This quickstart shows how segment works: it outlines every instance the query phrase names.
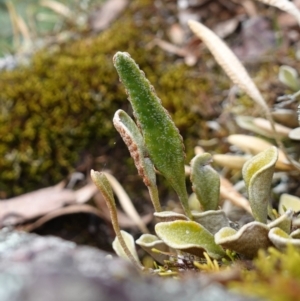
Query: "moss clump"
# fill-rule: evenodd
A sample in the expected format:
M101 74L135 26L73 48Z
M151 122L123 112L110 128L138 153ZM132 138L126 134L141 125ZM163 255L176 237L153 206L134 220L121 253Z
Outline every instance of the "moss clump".
M280 300L290 301L299 300L300 292L300 252L291 246L290 245L284 253L280 252L274 248L270 248L267 254L262 249L259 254L258 258L254 260L254 269L243 273L242 282L234 282L228 285L236 291L244 294L264 298L262 299L273 301L282 301Z
M29 67L20 67L15 70L0 73L0 197L7 197L56 183L66 176L74 168L82 151L98 155L97 148L101 145L111 146L115 140L116 134L111 121L114 113L118 108L128 109L125 93L120 85L112 63L113 54L117 51L127 51L132 55L154 85L165 106L170 112L184 137L198 137L201 120L198 113L190 110L191 106L200 106L204 91L209 91L214 84L201 79L206 75L196 75L181 61L174 63L176 58L156 47L146 51L146 47L153 39L158 30L165 27L163 18L155 8L152 1L133 1L125 14L106 31L97 36L84 38L60 46L55 50L44 50L36 53ZM202 85L202 90L200 95L198 90Z

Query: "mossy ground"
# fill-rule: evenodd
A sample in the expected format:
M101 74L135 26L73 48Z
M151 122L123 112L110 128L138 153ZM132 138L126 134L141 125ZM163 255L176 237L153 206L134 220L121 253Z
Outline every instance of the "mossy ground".
M145 50L160 28L163 18L155 8L152 1L134 1L118 21L112 24L110 28L97 36L85 36L78 40L43 50L35 54L29 66L22 66L12 71L8 71L0 73L0 106L1 110L0 123L0 167L1 171L0 182L1 197L8 197L53 184L65 178L80 162L80 157L87 153L96 156L113 153L113 146L118 138L111 121L115 111L120 108L128 111L129 105L112 63L113 54L118 51L128 51L144 71L155 88L164 105L173 117L184 138L189 154L199 137L203 114L205 118L211 117L219 111L209 111L212 105L201 101L207 91L217 90L212 83L205 78L205 74L193 72L193 68L187 66L180 60L157 47ZM201 108L202 114L199 110L190 111L191 106ZM206 135L207 129L203 128L202 136Z
M123 175L119 170L127 159L120 159L128 154L111 122L114 112L119 108L130 111L126 95L118 80L117 74L112 63L112 57L118 51L128 51L137 62L155 88L165 107L171 114L184 139L187 153L187 164L191 158L198 139L211 139L211 131L204 121L217 118L222 111L221 103L224 99L223 90L229 88L230 82L219 67L207 65L207 59L211 61L211 55L205 50L196 66L188 67L182 59L157 47L150 47L158 33L166 39L165 11L156 8L152 1L145 0L131 2L126 12L106 30L98 35L85 32L79 40L55 45L35 54L29 66L22 66L14 70L0 73L0 171L0 198L5 198L54 184L63 179L78 167L89 154L94 158L98 156L118 157L119 165L110 166L109 159L104 166ZM276 87L276 69L282 63L278 57L274 66L273 62L264 64L259 72L255 72L257 81L264 82L263 89L272 96L266 98L272 102L282 89ZM243 114L250 108L253 113L253 106L243 105L250 102L243 95L233 109L244 107Z
M243 271L242 279L238 282L233 282L229 284L230 288L237 292L252 296L263 298L264 300L277 301L285 300L290 301L299 300L300 290L300 255L299 250L297 250L290 245L285 252L281 252L272 248L267 252L262 250L254 261L254 269Z

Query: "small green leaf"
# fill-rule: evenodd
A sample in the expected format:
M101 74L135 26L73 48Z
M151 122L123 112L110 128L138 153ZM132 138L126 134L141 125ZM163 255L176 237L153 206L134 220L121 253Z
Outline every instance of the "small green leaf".
M276 162L278 157L278 151L276 147L273 146L253 157L246 162L243 167L242 172L243 176L246 186L249 200L253 215L256 220L263 223L267 223L268 207L268 200L269 200L271 184Z
M145 184L148 188L155 211L161 211L161 207L159 201L158 191L156 183L156 176L153 164L151 160L148 156L148 152L144 143L143 136L134 122L127 113L119 109L115 114L113 120L114 125L120 134L124 141L127 146L131 156L134 160L134 162L139 174L142 178Z
M155 227L156 234L170 247L175 249L180 250L193 254L197 256L203 257L203 252L207 252L210 257L218 259L222 258L227 256L226 255L222 248L215 243L213 235L198 223L191 221L186 221L179 220L171 222L166 222L158 223Z
M256 256L259 249L266 249L272 245L268 237L269 228L264 224L257 222L252 222L245 225L237 231L229 227L225 227L215 234L215 242L223 247L223 248L232 250L250 259L254 258Z
M229 221L225 214L226 213L222 210L207 210L209 211L201 212L192 212L193 218L194 216L194 221L200 224L206 228L210 233L214 234L218 232L221 228L225 227L229 227Z
M300 239L300 229L299 228L297 229L292 232L291 231L290 237L296 239Z
M156 236L155 235L147 234L143 234L137 241L136 239L136 244L140 246L148 253L158 262L161 264L165 264L163 262L169 258L169 256L165 254L163 254L168 252L169 251L169 247L161 240ZM153 251L153 249L155 249L158 251Z
M300 139L300 127L295 127L297 128L292 129L289 134L289 138L292 140L296 140L299 141ZM300 118L299 119L300 121Z
M94 183L101 192L103 195L109 208L116 208L116 206L112 188L107 178L103 172L99 172L92 170L91 171L91 177Z
M300 211L300 198L289 194L284 193L284 194L281 195L279 200L278 209L279 214L284 214L285 211L284 208L289 209L291 209L296 212Z
M271 229L276 227L281 229L287 233L291 233L293 214L293 210L289 209L285 212L279 217L268 224L268 228Z
M282 65L279 69L279 74L278 76L280 81L292 90L297 91L300 89L300 81L298 77L298 73L295 69L291 67L286 65Z
M294 238L286 233L286 232L279 228L274 228L270 230L269 235L270 240L272 241L276 248L282 251L286 249L288 245L292 245L293 246L298 250L300 250L300 239L298 238ZM297 237L295 234L294 237Z
M192 188L196 195L204 210L216 210L218 206L219 201L220 189L220 178L217 172L209 165L212 161L212 156L208 153L204 153L199 155L198 155L192 159L191 164L191 180L193 185Z
M188 196L185 183L184 160L185 159L183 142L178 130L167 112L163 107L160 100L155 93L154 89L146 78L144 74L139 68L132 58L127 53L117 52L114 57L114 63L121 81L124 85L133 109L135 117L140 128L150 157L155 167L168 181L177 193L187 215L191 217L190 210L188 206Z

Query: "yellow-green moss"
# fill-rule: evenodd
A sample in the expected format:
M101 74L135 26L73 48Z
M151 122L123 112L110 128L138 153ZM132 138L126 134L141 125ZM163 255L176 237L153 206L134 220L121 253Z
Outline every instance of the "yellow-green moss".
M286 251L282 253L272 247L267 254L262 249L259 254L258 258L254 260L254 269L248 271L244 271L241 282L232 282L229 286L237 292L252 296L260 297L265 300L276 301L283 301L281 300L290 301L299 300L300 292L300 252L291 246L289 246Z

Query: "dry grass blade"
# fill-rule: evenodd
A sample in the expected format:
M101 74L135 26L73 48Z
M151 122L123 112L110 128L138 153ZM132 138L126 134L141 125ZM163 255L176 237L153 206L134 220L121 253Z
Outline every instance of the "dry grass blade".
M29 44L31 43L31 39L30 35L29 30L25 22L22 18L17 12L12 2L7 1L6 3L7 9L9 13L12 25L13 30L13 34L14 44L17 49L20 43L19 36L20 33L23 36L25 43Z
M222 199L226 199L230 201L233 204L237 206L242 208L248 212L252 214L252 211L249 203L247 199L245 198L238 192L236 190L230 182L226 179L222 177L220 178L221 182L220 189L220 194Z
M191 19L188 23L191 29L206 45L214 56L216 60L224 70L233 82L233 83L237 85L264 109L267 114L269 113L269 109L264 99L253 81L248 74L246 70L239 60L235 55L221 39L212 31L202 24Z
M162 49L170 53L173 53L179 56L185 57L189 54L188 53L187 49L182 48L173 44L168 42L161 39L155 38L157 39L154 39L153 43L158 46Z
M236 169L240 170L244 164L249 158L249 156L241 155L221 154L214 154L213 157L213 162L223 167L226 167L232 169Z
M120 204L125 212L135 223L143 233L149 233L148 229L133 205L128 195L123 188L119 182L111 174L104 172L103 172L107 178L114 192L117 196L120 203Z
M103 3L100 9L97 9L93 12L92 13L90 17L90 23L91 27L93 30L98 32L108 27L114 20L118 18L118 17L126 7L127 6L129 1L127 0L109 0L105 1L102 1Z
M93 184L95 183L90 183L79 189L75 191L74 192L76 199L76 203L81 204L86 202L94 196L98 191L97 187Z
M273 130L272 131L272 126L268 120L261 118L257 118L253 119L254 126L255 125L269 133L271 135L267 138L272 138ZM276 131L278 134L279 135L286 138L288 136L292 129L277 123L275 123L275 127Z
M30 44L31 43L31 39L29 30L23 18L19 15L17 15L16 18L16 25L17 25L19 30L23 37L25 42L26 43Z
M262 118L255 118L251 116L237 116L236 115L235 120L237 124L240 128L245 129L261 136L264 136L271 139L274 138L274 133L272 127L272 125L269 120ZM292 129L282 125L282 124L278 123L274 123L277 135L282 139L287 138L289 134Z
M296 18L299 25L300 27L300 12L293 2L286 0L257 0L257 1L273 6L278 8L292 15Z
M63 16L68 19L72 19L73 17L71 10L65 5L57 1L51 0L44 0L40 2L41 5L45 7L49 8L58 14L62 15Z
M257 137L240 134L235 134L233 135L229 135L228 138L228 142L236 146L245 152L250 154L255 155L273 146L274 145L265 140ZM290 164L287 158L282 150L279 150L278 160L277 160L276 164L276 168L287 171L293 169L293 165Z

